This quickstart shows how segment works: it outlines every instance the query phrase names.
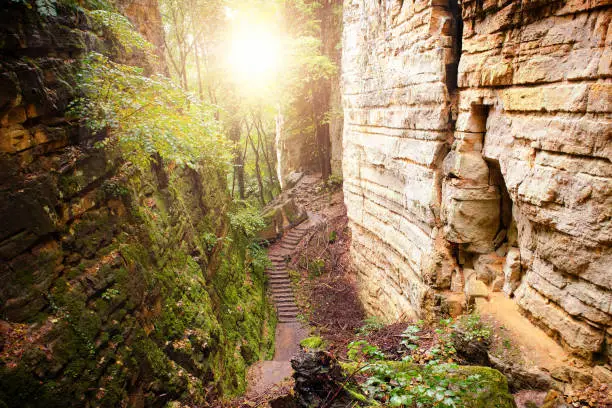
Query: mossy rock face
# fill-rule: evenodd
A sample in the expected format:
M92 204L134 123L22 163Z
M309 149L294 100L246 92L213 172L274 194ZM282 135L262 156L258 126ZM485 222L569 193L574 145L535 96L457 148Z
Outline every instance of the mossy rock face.
M266 240L270 241L276 239L279 235L282 230L278 228L282 225L283 216L282 218L282 212L278 207L273 207L264 212L263 217L266 226L261 230L258 234L259 239L263 241Z
M30 136L17 144L0 143L0 183L12 187L0 199L0 407L152 406L161 407L173 400L189 400L190 405L203 405L204 396L212 392L230 396L244 390L246 366L273 353L275 314L266 297L262 259L255 260L253 241L231 224L228 215L231 204L225 175L204 165L195 170L160 163L150 171L141 171L122 160L116 151L91 147L101 134L80 128L80 120L66 120L66 108L74 97L77 71L84 51L109 51L112 41L90 27L83 8L56 2L58 16L43 17L23 1L2 4L0 43L0 117L9 117L9 125Z
M294 199L285 195L281 195L269 204L264 210L262 215L267 226L257 235L260 240L274 240L286 230L298 224L308 218L306 211L297 206Z
M134 174L127 184L114 189L130 196L127 200L133 207L121 217L104 208L90 210L64 234L62 243L40 251L33 265L52 276L53 269L63 260L62 253L79 253L82 257L64 257L70 273L50 280L46 295L33 294L34 298L50 305L39 317L49 328L40 341L49 346L48 357L33 344L32 351L0 372L0 401L10 406L52 407L80 406L85 401L95 401L96 406L111 407L124 405L135 388L148 397L137 403L146 406L163 406L166 402L185 398L202 403L207 388L212 384L221 395L230 396L240 393L246 388L245 376L248 365L273 352L274 312L265 295L264 264L252 262L251 242L242 232L233 230L226 215L217 206L228 205L222 201L202 205L197 195L205 178L176 171L168 177L167 189L161 190L150 174ZM201 237L216 231L228 231L211 253ZM19 284L26 287L37 283L37 276L23 273ZM66 404L66 397L74 404ZM152 190L141 186L154 186Z
M291 225L295 225L307 218L305 211L301 210L296 204L293 197L285 202L282 208L284 215Z
M500 372L492 368L479 366L448 366L446 373L446 377L461 380L471 377L477 379L471 388L474 388L463 395L457 405L463 408L517 408L514 399L509 389L506 377ZM387 361L378 361L375 364L387 367L395 372L417 372L421 371L425 368L409 362ZM346 376L358 370L358 363L342 363L341 365ZM364 397L359 392L353 391L361 398ZM359 371L366 373L369 371L366 368Z
M465 407L482 408L517 408L513 397L510 393L506 377L500 372L492 368L479 366L460 366L457 370L456 375L466 377L472 375L476 375L480 376L479 385L482 389L475 394L475 399L470 401L465 401Z

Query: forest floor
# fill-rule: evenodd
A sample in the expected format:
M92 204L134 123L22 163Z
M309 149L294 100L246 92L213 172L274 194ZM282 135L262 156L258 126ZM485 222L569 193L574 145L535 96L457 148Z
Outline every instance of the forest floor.
M410 353L415 362L423 363L440 357L438 350L448 343L449 336L457 325L474 324L465 316L426 325L421 322L402 322L386 325L365 313L359 300L355 275L351 270L349 255L351 239L341 185L329 182L324 184L317 176L305 176L292 191L296 203L308 211L310 218L299 241L289 246L280 242L270 247L269 254L274 261L281 246L285 247L283 268L291 282L293 299L298 311L295 315L297 323L292 323L298 332L283 333L283 323L278 324L275 361L257 363L249 371L249 389L244 396L231 402L227 407L283 407L282 398L292 393L293 383L289 363L290 355L298 350L300 340L308 336L320 336L324 341L326 350L339 359L346 359L349 343L356 341L364 341L378 348L389 360L398 360ZM482 306L482 321L477 321L478 328L472 332L489 331L491 352L502 351L503 358L513 363L527 359L535 363L541 360L564 360L567 356L556 343L546 336L546 350L528 349L515 341L517 337L509 331L524 320L508 321L490 309L507 304L503 300ZM547 393L541 390L522 389L513 391L518 408L540 407ZM581 402L575 407L607 407L607 389L593 388L576 401ZM402 344L407 329L413 331L415 349L408 352ZM455 355L445 355L449 361L472 364Z

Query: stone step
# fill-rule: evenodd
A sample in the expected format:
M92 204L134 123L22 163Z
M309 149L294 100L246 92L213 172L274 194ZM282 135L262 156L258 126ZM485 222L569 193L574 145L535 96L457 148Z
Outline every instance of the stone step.
M291 280L287 277L289 276L279 276L275 277L269 277L268 282L272 286L280 284L284 284L291 285Z
M274 300L277 301L294 300L294 296L292 292L290 293L279 293L273 294Z
M287 298L289 299L279 299L275 300L275 304L280 307L282 306L286 306L297 307L293 299Z
M283 272L279 272L269 273L267 274L270 279L273 279L282 277L290 279L289 278L289 276L287 272L285 271L281 271Z
M277 317L291 318L295 318L299 314L299 310L295 309L297 310L277 310Z
M279 312L277 315L279 319L289 319L293 318L294 320L297 316L297 313Z
M289 303L291 304L295 304L294 298L291 296L292 297L276 298L274 299L276 304L285 304Z
M287 279L286 277L284 278L279 278L272 280L269 281L269 282L273 287L286 285L289 286L291 285L291 282L288 277Z
M278 272L274 273L270 273L268 274L268 278L271 280L273 280L281 278L289 280L289 274L286 272Z
M295 309L297 310L298 308L294 302L290 300L286 300L282 301L277 301L276 303L276 307L280 309Z
M285 263L285 259L286 259L284 255L269 254L268 256L272 263Z
M273 289L271 292L273 297L278 296L293 296L293 294L292 290L287 288L288 289Z
M291 282L288 277L282 277L284 278L270 279L269 282L271 286L276 286L280 284L289 285L291 284Z
M278 323L296 323L299 321L295 318L278 318Z
M286 272L288 271L275 271L277 272L269 273L268 272L268 277L272 279L282 277L289 279L289 274Z
M294 304L281 304L276 306L277 310L283 312L291 312L296 311L294 312L299 312L299 311L298 307Z
M295 300L293 296L281 297L275 297L273 296L274 303L277 304L284 304L288 303L295 304Z
M287 280L287 282L291 282L290 278L289 278L288 274L284 273L285 274L280 274L268 275L268 280L270 283L283 279L283 280Z
M281 240L281 243L286 243L295 245L299 243L301 241L302 237L297 236L295 237L288 237L285 239Z
M288 277L289 276L287 272L285 271L275 271L271 272L268 272L266 275L271 278L275 277L286 276Z

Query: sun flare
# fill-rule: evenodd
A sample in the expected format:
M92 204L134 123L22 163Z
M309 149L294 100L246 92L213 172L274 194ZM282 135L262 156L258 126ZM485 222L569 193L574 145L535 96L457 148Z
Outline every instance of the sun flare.
M281 64L280 52L281 48L280 44L279 37L264 27L247 26L235 32L231 41L228 57L228 62L234 78L239 81L268 81L275 78Z

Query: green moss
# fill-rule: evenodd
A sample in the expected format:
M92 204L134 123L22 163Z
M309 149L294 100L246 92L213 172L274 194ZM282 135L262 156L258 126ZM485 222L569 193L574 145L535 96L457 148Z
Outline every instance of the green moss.
M322 338L317 336L314 336L303 339L300 343L300 345L305 348L310 349L320 349L324 347L324 342Z
M58 180L58 186L61 193L63 197L71 197L75 195L79 191L80 187L78 177L71 175L62 175Z
M63 277L55 280L47 295L51 306L39 319L44 322L49 319L55 322L46 342L53 345L53 356L49 360L42 351L21 362L15 370L0 369L0 400L10 406L65 407L67 399L80 406L87 400L96 406L113 407L126 405L133 387L145 386L148 394L146 404L160 406L168 399L201 403L207 387L212 385L221 395L230 396L243 392L246 387L245 375L248 366L259 359L272 356L276 316L265 292L265 259L244 232L232 227L226 214L229 204L222 185L204 175L199 179L176 169L166 190L159 189L152 174L134 174L125 186L130 195L126 201L132 206L124 218L114 216L105 208L91 210L74 222L63 244L67 253L78 253L85 258L78 265L66 268ZM77 186L67 178L65 187ZM210 235L220 238L211 244ZM133 385L136 372L139 384Z

